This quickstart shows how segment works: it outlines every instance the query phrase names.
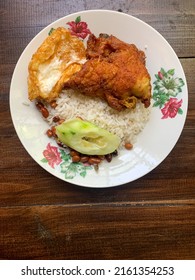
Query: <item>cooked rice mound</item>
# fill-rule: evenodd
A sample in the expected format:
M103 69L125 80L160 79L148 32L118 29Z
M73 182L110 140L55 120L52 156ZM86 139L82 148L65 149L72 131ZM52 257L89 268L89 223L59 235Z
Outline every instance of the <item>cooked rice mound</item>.
M143 103L139 102L135 109L127 109L123 111L119 112L112 108L108 106L106 102L97 98L82 95L72 90L64 90L61 94L56 100L58 106L54 109L48 106L49 113L49 117L47 119L50 125L57 125L53 121L53 117L57 116L66 121L78 117L93 123L119 136L121 140L121 144L120 147L123 147L126 142L135 143L137 134L141 132L145 126L146 123L149 119L150 112L150 108L145 108Z

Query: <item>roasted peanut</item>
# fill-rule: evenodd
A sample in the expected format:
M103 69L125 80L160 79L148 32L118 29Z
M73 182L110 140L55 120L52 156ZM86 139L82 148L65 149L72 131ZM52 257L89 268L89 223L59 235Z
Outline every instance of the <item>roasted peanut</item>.
M48 137L52 137L53 135L53 133L51 129L48 129L46 133Z
M81 161L83 163L85 163L89 161L89 156L81 156L80 162Z
M78 155L74 155L72 158L72 162L80 162L80 156Z
M39 111L41 111L41 107L42 109L44 107L43 103L39 102L38 103L37 101L36 106Z
M50 106L53 108L56 108L57 107L57 103L56 100L54 100L50 102Z
M106 157L103 155L98 155L98 158L102 160Z
M44 107L42 107L41 110L42 115L45 119L46 118L49 116L49 111Z
M118 156L118 151L116 150L111 154L114 156Z
M71 157L75 156L79 156L79 152L75 151L76 150L71 150L70 153Z
M109 154L105 155L105 157L107 161L107 162L111 162L112 160L112 154Z
M131 150L133 147L134 146L130 143L125 143L125 147L127 150Z
M101 161L101 159L96 157L90 157L88 161L89 164L99 164Z
M56 137L56 130L55 126L52 126L51 129L54 137L55 135Z
M59 122L60 118L59 116L54 116L53 118L53 122Z

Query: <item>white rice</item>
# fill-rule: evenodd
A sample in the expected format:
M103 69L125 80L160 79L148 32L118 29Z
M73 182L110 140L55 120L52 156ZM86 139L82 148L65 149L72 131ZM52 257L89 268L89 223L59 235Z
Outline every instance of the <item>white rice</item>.
M125 143L129 143L134 144L136 140L137 135L142 131L145 126L146 122L149 120L150 110L149 108L146 109L142 103L138 102L135 109L128 110L128 109L119 112L115 110L108 106L106 102L97 98L86 96L82 94L76 93L72 90L64 90L56 101L57 101L57 107L54 109L48 107L49 112L49 116L47 119L50 125L57 125L53 121L53 116L58 116L66 121L78 117L93 123L109 131L114 134L118 135L121 139L121 143L120 147L123 147Z

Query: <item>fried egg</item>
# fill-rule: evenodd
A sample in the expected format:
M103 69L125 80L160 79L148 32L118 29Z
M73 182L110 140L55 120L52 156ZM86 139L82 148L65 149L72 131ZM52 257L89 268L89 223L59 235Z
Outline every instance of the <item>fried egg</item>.
M29 73L28 78L28 95L30 100L38 99L40 98L45 100L49 102L58 97L63 88L64 82L68 81L72 75L80 70L82 65L86 60L86 56L84 44L81 40L74 36L72 36L68 30L62 27L59 27L52 32L44 41L41 45L33 55L29 64L28 69Z

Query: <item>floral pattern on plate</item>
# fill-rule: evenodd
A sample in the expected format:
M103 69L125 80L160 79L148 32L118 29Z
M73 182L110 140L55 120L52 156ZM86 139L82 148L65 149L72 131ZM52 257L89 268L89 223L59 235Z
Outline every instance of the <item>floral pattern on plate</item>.
M176 70L172 69L171 69L166 72L162 67L159 72L155 75L156 79L154 82L153 96L152 97L154 101L153 106L154 107L158 107L161 109L162 115L162 119L173 118L175 118L177 114L181 114L184 112L181 108L183 100L177 98L177 95L182 92L182 87L184 86L184 82L182 78L174 77L175 71Z
M44 149L43 154L44 158L40 161L43 163L46 163L51 167L54 169L58 166L60 167L60 172L64 174L65 179L72 179L78 174L83 177L85 177L87 173L87 169L88 170L92 169L92 167L83 163L79 162L72 162L70 154L64 149L53 146L49 143L48 143L45 150Z
M87 35L91 34L91 32L88 28L88 26L86 22L81 21L81 16L79 16L74 20L76 21L71 21L66 24L71 28L68 28L72 35L76 36L82 39L84 39L88 36Z

